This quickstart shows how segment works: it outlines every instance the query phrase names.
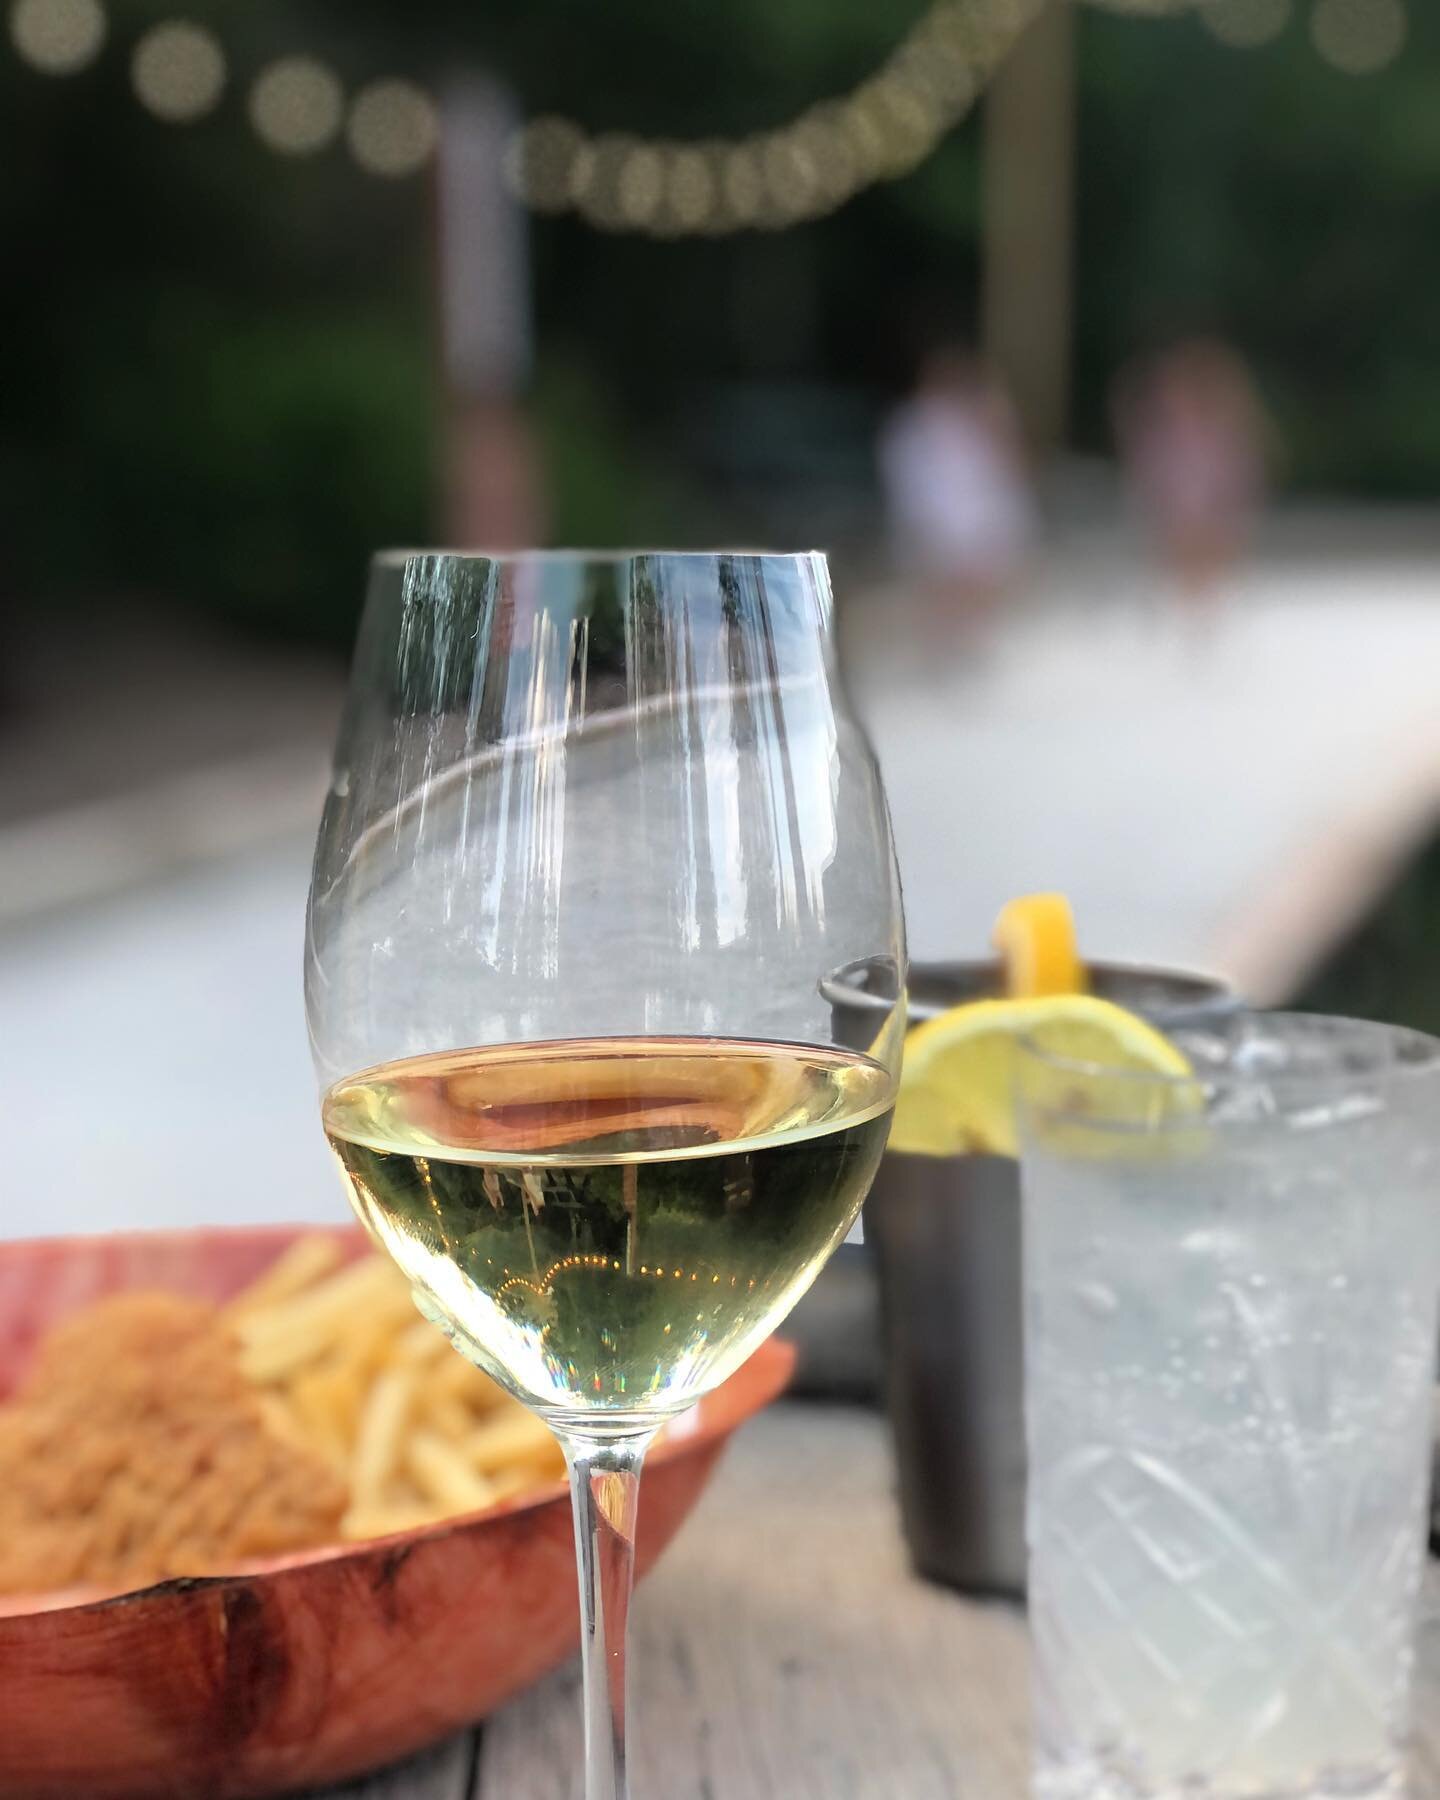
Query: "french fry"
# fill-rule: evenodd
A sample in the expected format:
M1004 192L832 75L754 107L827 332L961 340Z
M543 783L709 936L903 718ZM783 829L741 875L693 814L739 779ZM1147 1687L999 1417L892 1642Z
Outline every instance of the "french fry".
M359 1417L370 1384L360 1371L348 1365L333 1364L309 1370L299 1376L288 1390L288 1397L294 1414L312 1434L314 1446L343 1473L348 1473L357 1434Z
M462 1355L456 1353L435 1367L432 1378L438 1390L457 1395L461 1395L472 1386L472 1378L477 1371Z
M348 1333L353 1335L357 1319L371 1327L385 1320L395 1325L412 1317L407 1289L378 1258L359 1263L295 1298L240 1319L237 1326L245 1372L256 1382L272 1381L307 1362L318 1359Z
M478 1422L478 1416L455 1395L424 1387L417 1397L417 1412L431 1425L444 1436L455 1442L460 1442L467 1438Z
M501 1408L518 1406L518 1402L488 1374L473 1365L466 1364L470 1371L470 1379L463 1391L472 1406L482 1413L488 1413Z
M455 1353L435 1367L431 1378L441 1391L451 1393L473 1405L479 1410L488 1411L505 1403L514 1404L512 1398L490 1377L459 1353Z
M517 1463L489 1476L493 1503L530 1490L551 1485L563 1476L563 1458L560 1467L553 1467L535 1463Z
M386 1482L398 1463L401 1436L411 1404L415 1382L414 1370L396 1366L378 1376L362 1412L351 1464L352 1509L365 1509L383 1504Z
M341 1526L347 1540L386 1535L485 1507L554 1482L563 1472L563 1455L548 1429L484 1372L452 1348L439 1328L413 1315L408 1286L399 1271L376 1254L339 1267L344 1251L336 1238L318 1234L298 1241L226 1308L247 1376L257 1385L272 1430L323 1455L349 1482L351 1501Z
M387 1536L404 1532L438 1522L442 1516L431 1503L412 1501L365 1507L353 1507L341 1518L342 1537L352 1541Z
M441 1360L445 1355L454 1354L443 1331L422 1317L406 1327L394 1341L394 1353L398 1359L422 1363Z
M261 1412L269 1429L277 1436L302 1449L309 1449L311 1441L305 1422L298 1418L293 1410L282 1397L274 1393L263 1393L260 1397Z
M230 1300L223 1310L227 1317L234 1320L264 1309L299 1293L335 1269L343 1256L343 1243L334 1235L315 1233L296 1238L257 1279Z
M299 1236L251 1284L219 1308L162 1294L130 1297L112 1322L108 1309L97 1316L95 1333L63 1340L98 1347L77 1362L73 1388L78 1419L83 1398L99 1437L77 1443L78 1510L70 1524L65 1442L50 1446L49 1397L37 1403L44 1481L36 1491L37 1542L55 1532L61 1576L92 1555L127 1581L130 1551L155 1557L154 1576L213 1573L220 1557L246 1567L264 1553L405 1533L535 1495L553 1500L565 1460L547 1428L480 1367L486 1352L457 1327L458 1354L440 1330L416 1316L408 1283L395 1266L373 1252L356 1258L353 1241L336 1232ZM143 1425L98 1415L90 1398L95 1358L134 1359L135 1392L146 1396ZM125 1467L102 1487L91 1475L110 1467L112 1437ZM204 1432L191 1433L196 1391L205 1398ZM23 1459L30 1429L22 1418L15 1432ZM29 1546L14 1565L28 1581ZM53 1416L62 1424L69 1415L57 1399ZM253 1508L240 1513L236 1498L253 1497Z
M347 1321L341 1326L326 1359L350 1369L363 1381L368 1381L385 1369L400 1361L396 1354L396 1346L413 1315L408 1307L400 1315L387 1306L364 1318Z
M347 1321L366 1315L373 1307L387 1307L398 1318L410 1318L407 1286L397 1270L377 1256L368 1256L267 1310L259 1319L253 1315L242 1324L242 1335L307 1331L312 1333L343 1328Z
M497 1470L514 1461L539 1461L562 1457L558 1445L548 1427L537 1417L517 1405L489 1419L472 1432L464 1445L464 1452L471 1465L483 1472Z
M440 1516L477 1511L492 1503L495 1496L491 1482L476 1472L454 1446L436 1433L420 1428L411 1433L405 1451L406 1468L413 1482L439 1509Z

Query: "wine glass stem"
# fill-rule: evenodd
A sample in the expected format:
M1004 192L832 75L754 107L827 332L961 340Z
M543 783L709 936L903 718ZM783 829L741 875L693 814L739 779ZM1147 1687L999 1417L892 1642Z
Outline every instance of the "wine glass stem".
M628 1800L626 1769L626 1632L634 1572L635 1527L642 1462L654 1430L624 1436L599 1438L576 1432L560 1433L570 1475L579 1578L585 1731L585 1800Z

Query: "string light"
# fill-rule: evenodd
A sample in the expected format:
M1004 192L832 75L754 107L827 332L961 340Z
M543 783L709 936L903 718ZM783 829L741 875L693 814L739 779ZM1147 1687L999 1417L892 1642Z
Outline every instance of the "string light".
M403 177L417 172L433 154L438 137L438 120L435 106L429 95L415 83L399 79L384 79L371 83L357 94L351 109L347 132L351 152L359 165L369 173L385 177Z
M10 13L10 34L17 53L41 73L65 76L79 71L95 61L105 41L107 26L100 0L17 0Z
M159 24L146 33L137 43L131 62L132 85L141 104L156 117L170 124L190 123L204 116L217 105L227 76L223 48L211 32L189 21L177 20Z
M1216 39L1230 48L1251 49L1263 47L1278 38L1289 24L1293 10L1292 0L1202 0L1198 16Z
M563 119L543 115L514 133L506 150L505 175L513 191L532 210L543 214L563 212L575 198L577 164L586 141L580 128Z
M1046 0L936 0L875 76L848 95L815 106L789 125L742 140L712 140L702 144L647 142L625 133L587 134L578 124L559 118L538 119L516 133L505 156L506 179L517 196L539 213L574 211L599 230L644 230L660 236L725 232L750 226L774 229L822 217L877 180L896 177L917 165L972 106L987 75ZM376 175L401 176L416 172L433 153L438 132L434 101L412 82L375 81L355 97L346 131L359 166ZM292 58L266 72L252 92L251 117L263 140L276 149L298 154L329 140L336 90L315 85L306 93L293 86L298 64L313 78L324 66ZM98 6L99 0L20 0L21 6ZM1169 9L1177 0L1126 0L1147 10Z
M575 180L575 207L588 222L599 229L609 231L627 229L631 224L621 198L624 170L628 160L642 148L640 140L631 134L606 133L585 144L577 161Z
M574 120L540 116L512 134L504 155L505 179L515 196L537 214L573 212L597 229L669 237L781 228L824 217L867 187L915 168L971 109L991 73L1043 6L1069 0L935 0L880 68L851 92L819 103L786 125L741 139L670 142L615 131L591 135ZM392 179L416 174L434 154L439 134L437 104L425 89L410 81L383 78L356 93L344 126L351 154L365 172ZM345 110L340 82L322 62L290 56L264 70L250 92L250 118L263 142L280 153L305 155L334 139ZM138 96L157 115L174 120L196 118L215 105L226 79L223 49L203 28L176 20L147 34L136 50L132 71ZM1385 67L1403 47L1409 26L1401 0L1316 0L1310 26L1317 51L1338 70L1361 75ZM71 73L98 56L107 30L101 0L15 0L9 23L16 48L28 62L51 73ZM1120 14L1169 17L1195 6L1215 38L1236 48L1256 48L1277 38L1290 20L1294 0L1091 0Z
M617 198L620 214L624 222L632 226L644 226L652 220L663 198L666 173L665 147L640 144L629 152L620 163L617 179Z
M681 147L676 150L670 162L665 184L665 200L678 225L684 230L698 230L713 216L718 196L718 187L709 156L702 149Z
M1317 52L1338 71L1354 76L1379 72L1398 56L1408 35L1408 20L1400 0L1319 0L1311 17L1311 34Z
M758 219L763 203L763 182L755 153L745 145L728 148L722 160L720 181L721 193L737 226L743 227L753 224Z
M340 128L344 107L341 82L329 67L313 57L296 55L278 60L259 73L249 97L249 114L256 133L267 146L285 155L304 155L314 153L333 140Z
M515 195L538 212L554 214L572 210L601 230L645 230L657 235L711 234L750 227L777 229L828 214L875 180L899 176L917 165L972 106L987 76L1045 0L998 0L983 14L971 0L938 0L875 75L848 95L814 106L790 125L741 140L711 140L698 144L645 141L624 132L589 136L575 122L547 116L519 129L508 148L505 177ZM1189 0L1139 0L1147 8L1189 4Z

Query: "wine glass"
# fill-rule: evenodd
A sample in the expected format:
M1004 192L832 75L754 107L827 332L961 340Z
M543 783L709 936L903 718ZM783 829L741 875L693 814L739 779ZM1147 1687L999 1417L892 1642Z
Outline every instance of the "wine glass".
M898 884L879 774L835 678L828 571L820 554L508 555L386 553L375 561L316 854L307 925L306 999L325 1127L360 1218L410 1280L417 1305L470 1358L552 1426L570 1467L580 1568L587 1800L624 1800L625 1638L641 1460L657 1430L736 1370L800 1297L851 1226L884 1149L904 1033L904 947ZM867 1054L842 1047L820 985L836 968L864 960L881 1006Z

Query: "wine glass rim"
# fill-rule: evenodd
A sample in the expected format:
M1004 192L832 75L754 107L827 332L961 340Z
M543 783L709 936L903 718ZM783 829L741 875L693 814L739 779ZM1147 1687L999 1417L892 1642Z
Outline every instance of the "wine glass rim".
M424 559L505 564L535 563L618 564L642 558L673 560L709 560L725 558L764 563L796 563L828 558L823 548L777 551L738 547L656 548L637 547L604 549L563 547L512 549L424 546L384 548L373 553L372 562L384 566L402 565L413 560Z

